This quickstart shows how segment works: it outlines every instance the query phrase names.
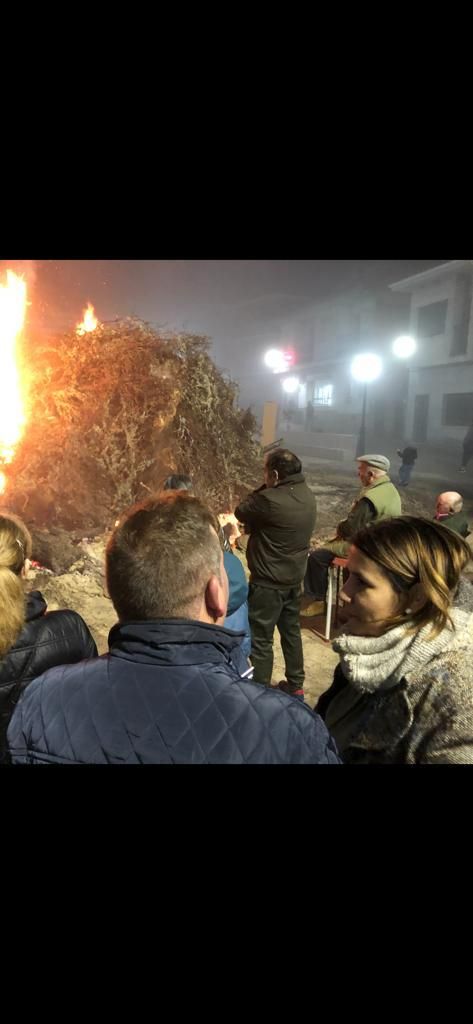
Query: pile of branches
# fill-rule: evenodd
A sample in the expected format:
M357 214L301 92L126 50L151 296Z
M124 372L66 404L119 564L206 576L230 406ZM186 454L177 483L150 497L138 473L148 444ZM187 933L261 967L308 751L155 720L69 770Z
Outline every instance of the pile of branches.
M74 332L41 342L34 339L24 353L24 366L28 376L29 404L28 426L9 473L7 503L29 521L41 525L56 523L68 528L107 529L124 509L159 488L170 473L184 473L193 477L197 493L207 500L216 513L232 508L238 495L253 486L260 473L260 450L256 437L256 423L251 411L238 408L238 386L224 377L211 360L209 338L161 331L134 317L102 326L82 338Z

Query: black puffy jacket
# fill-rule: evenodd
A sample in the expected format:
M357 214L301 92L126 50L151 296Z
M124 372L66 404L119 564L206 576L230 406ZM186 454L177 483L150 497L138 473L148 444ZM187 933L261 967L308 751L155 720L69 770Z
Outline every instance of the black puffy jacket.
M36 590L29 595L27 601L26 624L15 644L0 662L0 764L6 760L6 733L11 716L22 692L31 681L52 667L79 662L97 656L97 648L86 624L76 612L69 610L47 613L47 605L41 594Z

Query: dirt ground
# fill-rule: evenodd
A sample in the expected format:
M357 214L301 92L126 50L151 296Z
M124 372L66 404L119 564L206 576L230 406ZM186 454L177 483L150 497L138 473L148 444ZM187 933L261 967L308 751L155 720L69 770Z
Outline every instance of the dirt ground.
M105 537L93 541L83 540L78 549L78 560L67 573L60 575L31 573L29 585L31 589L41 589L51 610L68 607L77 611L87 622L95 638L100 654L108 649L108 633L117 620L105 590L104 569ZM317 525L313 540L314 545L321 544L333 535L338 522L344 518L359 490L355 469L351 465L346 469L333 469L321 464L306 471L306 479L317 497L318 511ZM306 702L313 707L318 697L330 684L338 660L330 646L304 626L302 631L306 672ZM436 496L444 487L441 481L431 477L414 481L410 487L402 491L403 512L432 518ZM274 683L284 678L284 663L278 635L275 637ZM468 498L464 506L473 523L473 498Z

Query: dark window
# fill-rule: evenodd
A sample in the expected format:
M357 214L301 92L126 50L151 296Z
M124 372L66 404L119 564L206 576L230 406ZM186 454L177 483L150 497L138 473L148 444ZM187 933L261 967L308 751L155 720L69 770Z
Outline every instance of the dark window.
M316 384L314 390L314 405L329 406L333 405L333 385L329 384L320 385Z
M468 346L469 322L467 321L454 327L454 331L450 355L453 357L465 354L467 351Z
M450 353L452 357L465 354L468 348L468 343L472 297L472 287L471 281L464 284L463 299L463 305L461 319L455 324L453 333L452 344Z
M423 306L418 309L418 332L421 337L430 337L445 334L448 301L446 300Z
M473 416L473 393L465 393L463 394L452 394L443 396L442 422L444 426L467 426L472 422Z

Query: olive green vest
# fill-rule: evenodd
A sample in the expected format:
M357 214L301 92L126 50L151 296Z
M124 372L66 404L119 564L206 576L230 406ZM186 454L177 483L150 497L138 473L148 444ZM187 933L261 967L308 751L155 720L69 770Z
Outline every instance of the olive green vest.
M376 510L375 522L383 519L400 516L402 514L401 499L399 493L391 482L389 477L385 476L376 481L368 487L362 490L357 500L366 498L372 503Z
M375 508L376 514L372 522L376 522L385 519L402 515L401 497L388 476L381 478L369 487L363 489L356 499L352 508L363 498L368 498ZM324 544L324 548L333 552L337 557L347 558L352 542L339 539L334 540Z

